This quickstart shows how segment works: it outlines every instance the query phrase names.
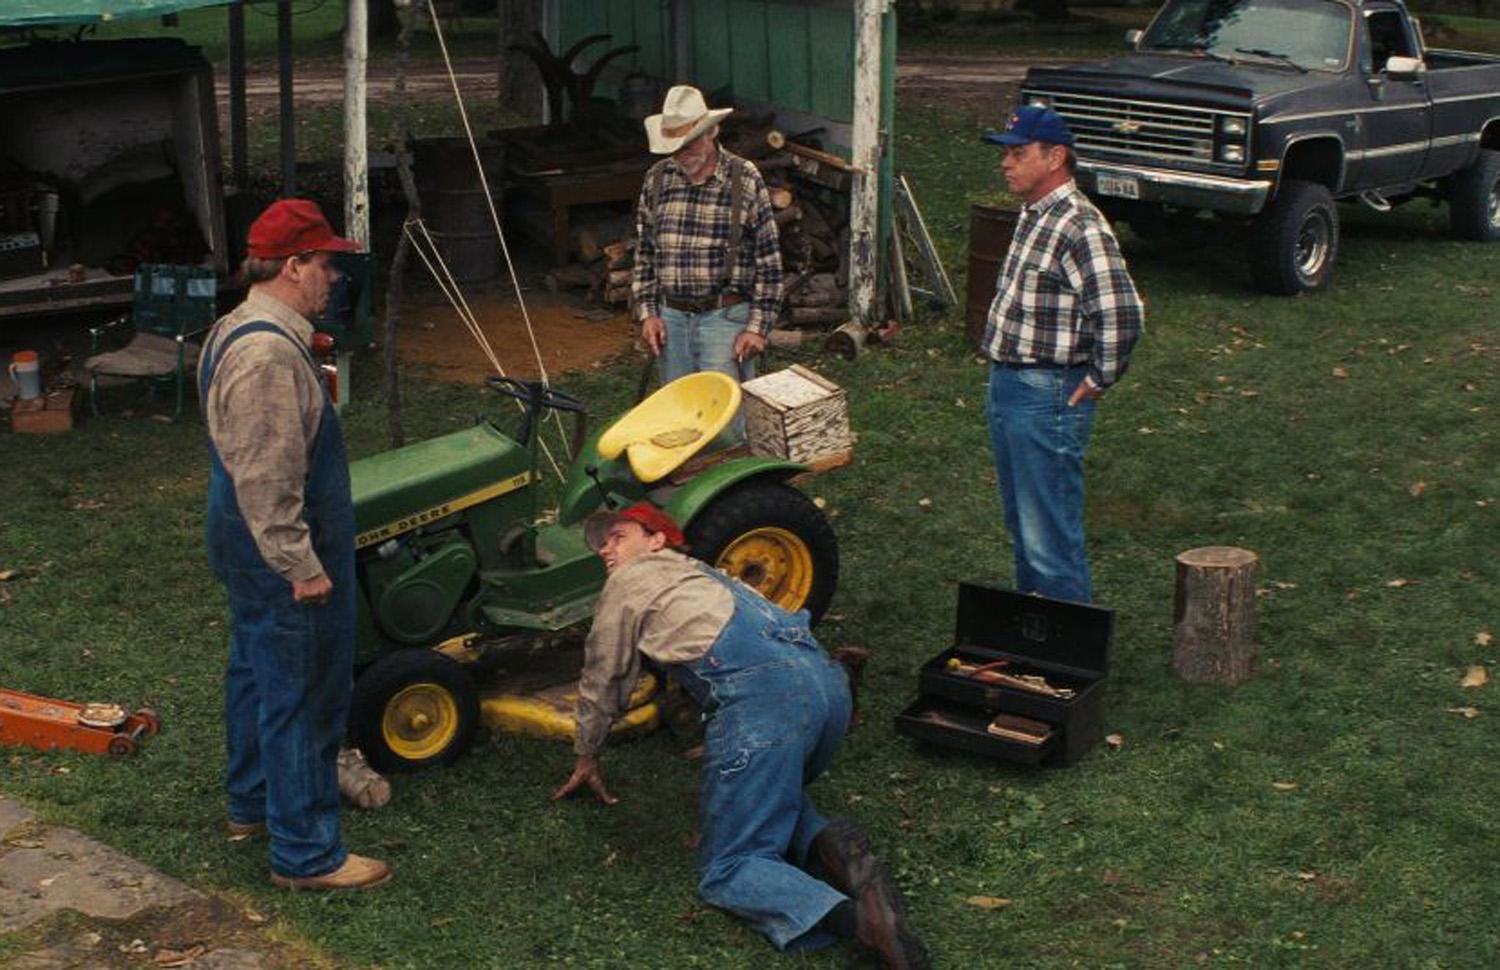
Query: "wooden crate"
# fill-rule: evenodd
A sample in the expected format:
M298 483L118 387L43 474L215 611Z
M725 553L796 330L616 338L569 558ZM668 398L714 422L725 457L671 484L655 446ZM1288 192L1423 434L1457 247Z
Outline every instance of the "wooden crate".
M752 454L779 457L805 463L819 470L843 465L852 460L854 437L850 428L846 393L839 385L800 365L794 366L747 381L742 385L747 439Z
M66 388L29 399L17 399L11 407L11 422L13 431L19 433L36 433L45 434L66 432L72 429L74 421L74 407L77 395L77 388Z

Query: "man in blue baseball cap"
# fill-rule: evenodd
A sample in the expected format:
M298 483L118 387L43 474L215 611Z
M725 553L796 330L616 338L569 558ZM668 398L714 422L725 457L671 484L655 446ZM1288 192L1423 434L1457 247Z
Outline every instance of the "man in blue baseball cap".
M986 411L1007 530L1013 540L1016 588L1054 598L1090 602L1093 589L1083 533L1083 462L1097 399L1123 375L1143 326L1143 308L1109 223L1073 182L1075 138L1062 117L1046 106L1026 105L1011 113L1005 131L984 134L983 140L1004 146L1003 172L1009 191L1025 203L1001 271L980 349L991 361Z

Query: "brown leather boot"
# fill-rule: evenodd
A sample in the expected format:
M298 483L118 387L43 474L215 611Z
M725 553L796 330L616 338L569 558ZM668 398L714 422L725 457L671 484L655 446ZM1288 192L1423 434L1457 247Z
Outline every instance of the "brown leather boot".
M266 824L262 822L241 822L229 818L226 823L226 839L231 842L241 842L262 835L266 832Z
M271 880L277 887L295 890L311 890L315 891L374 888L390 880L392 873L391 868L383 861L350 853L343 865L334 871L321 875L305 877L290 877L272 873Z
M932 966L930 954L906 914L905 900L886 867L874 855L864 832L854 822L836 818L815 838L810 848L815 874L853 899L856 910L855 939L863 949L890 970L926 970Z

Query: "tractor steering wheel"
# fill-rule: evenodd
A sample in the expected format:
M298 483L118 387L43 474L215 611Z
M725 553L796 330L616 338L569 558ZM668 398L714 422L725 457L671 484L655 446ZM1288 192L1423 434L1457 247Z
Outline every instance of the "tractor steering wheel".
M485 378L485 385L502 395L511 397L541 409L552 409L575 413L586 413L586 407L580 400L571 395L534 381L523 381L508 377L490 375Z

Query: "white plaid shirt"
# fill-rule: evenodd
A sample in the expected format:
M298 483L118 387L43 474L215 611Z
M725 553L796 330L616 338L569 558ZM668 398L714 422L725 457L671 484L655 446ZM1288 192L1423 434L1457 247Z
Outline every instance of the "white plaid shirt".
M1131 351L1143 329L1144 309L1107 220L1071 180L1032 204L1024 206L1006 260L1000 272L981 347L989 358L999 363L1087 365L1092 383L1102 389L1113 385L1126 371Z

